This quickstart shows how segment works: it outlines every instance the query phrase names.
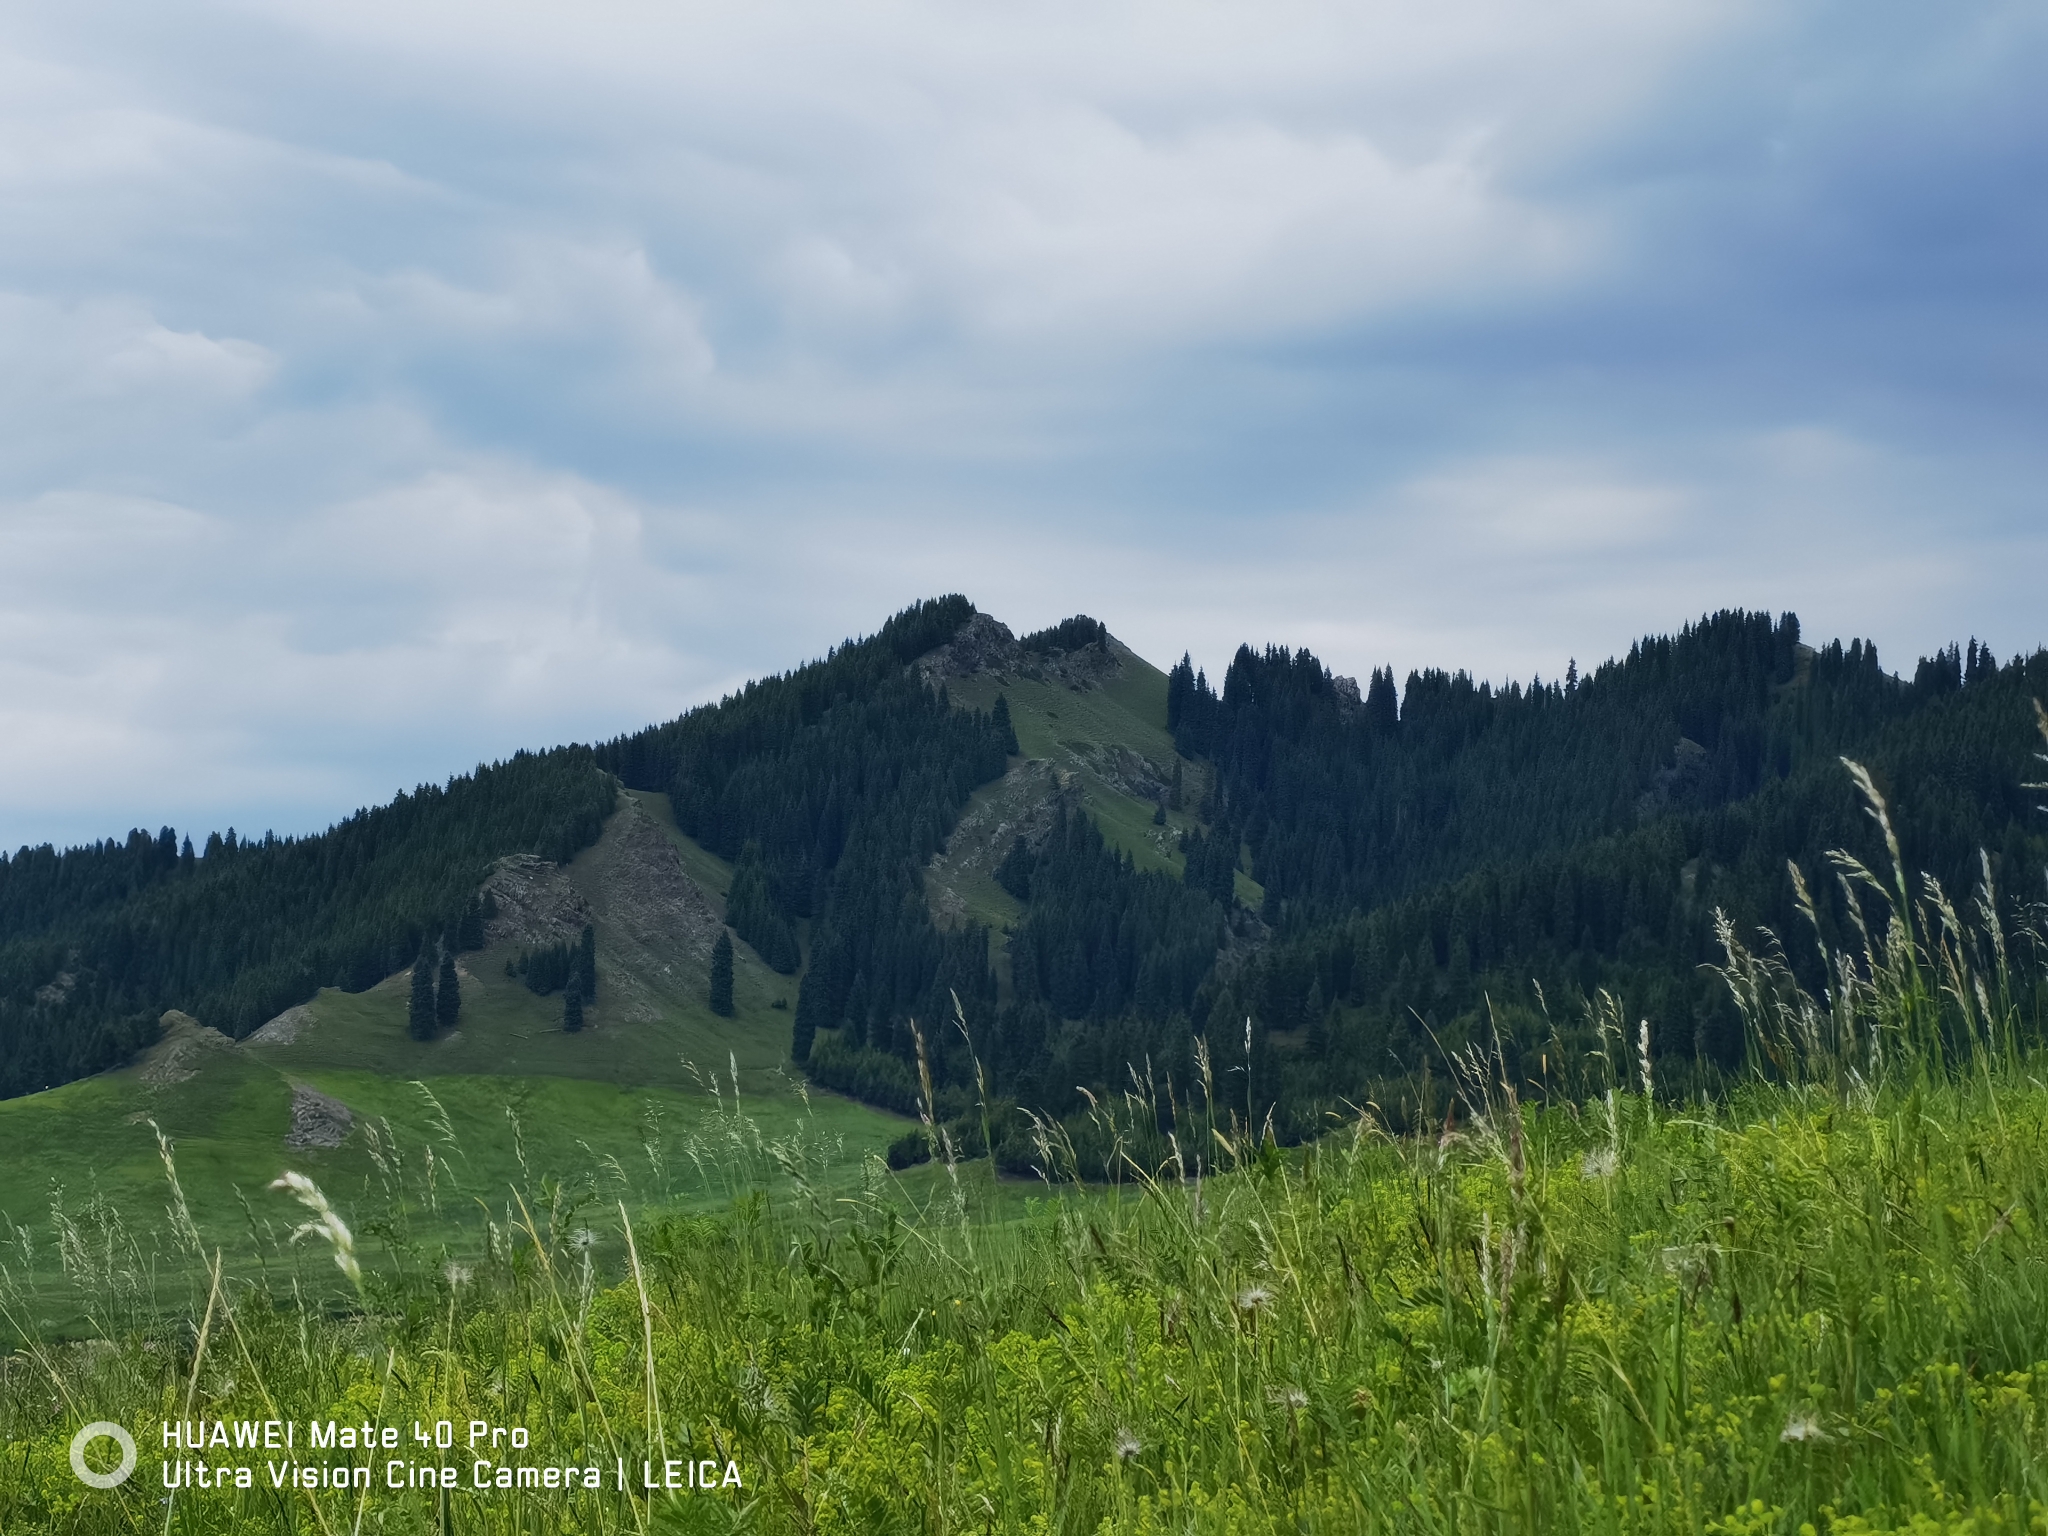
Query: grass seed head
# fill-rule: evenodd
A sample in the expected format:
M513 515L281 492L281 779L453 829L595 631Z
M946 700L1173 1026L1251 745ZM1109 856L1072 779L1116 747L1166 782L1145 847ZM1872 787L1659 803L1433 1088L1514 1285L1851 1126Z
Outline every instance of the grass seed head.
M362 1283L362 1274L351 1231L315 1183L302 1174L288 1170L269 1186L272 1190L287 1191L314 1215L314 1219L301 1225L292 1233L291 1240L295 1242L307 1236L320 1236L330 1243L337 1267L359 1288Z

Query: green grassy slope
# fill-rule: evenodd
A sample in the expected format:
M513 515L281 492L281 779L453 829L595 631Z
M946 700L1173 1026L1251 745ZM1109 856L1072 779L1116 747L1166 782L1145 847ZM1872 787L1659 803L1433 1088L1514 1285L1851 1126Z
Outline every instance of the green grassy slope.
M626 790L625 794L646 809L657 821L678 851L686 871L722 916L733 873L730 862L711 852L676 827L668 796L659 792Z
M426 1044L407 1035L408 972L356 994L326 988L293 1015L294 1029L264 1032L241 1044L185 1023L133 1065L0 1105L0 1217L9 1227L46 1227L53 1203L77 1215L97 1196L151 1230L135 1234L171 1270L194 1262L166 1237L169 1190L152 1120L170 1137L186 1199L205 1242L243 1255L255 1250L265 1223L296 1225L289 1203L266 1188L287 1167L313 1176L347 1213L372 1204L383 1179L366 1126L415 1163L434 1146L444 1193L460 1204L549 1178L646 1207L724 1200L734 1093L761 1138L803 1135L834 1145L850 1169L902 1132L898 1118L802 1085L785 1069L798 978L776 975L744 944L736 945L734 1018L709 1011L704 958L681 945L665 950L610 935L622 896L613 867L620 857L617 814L603 836L565 869L598 918L600 989L581 1034L562 1032L560 996L538 997L505 971L518 946L500 943L459 957L464 1001L458 1028ZM286 1147L295 1084L338 1098L356 1119L339 1148ZM661 827L716 913L731 870L675 830L661 795L631 797ZM47 1276L58 1256L43 1243L11 1261ZM426 1214L416 1235L430 1241L447 1226ZM69 1291L59 1284L50 1303L61 1314Z

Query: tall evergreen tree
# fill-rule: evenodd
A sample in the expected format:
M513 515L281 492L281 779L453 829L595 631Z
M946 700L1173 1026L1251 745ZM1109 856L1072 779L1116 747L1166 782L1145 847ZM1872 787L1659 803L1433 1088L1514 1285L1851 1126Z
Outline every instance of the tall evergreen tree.
M472 896L465 910L459 929L458 945L464 951L474 951L485 947L485 916L481 899L476 896Z
M734 1012L733 990L734 974L733 945L729 934L722 928L712 953L709 987L709 1004L713 1012L722 1016L731 1016Z
M582 994L586 1000L595 1001L597 981L594 926L586 923L582 933L579 960L579 977Z
M431 941L423 941L412 967L408 1022L409 1033L415 1040L426 1041L435 1037L437 1019Z
M564 990L563 1031L572 1033L581 1031L584 1026L584 1012L582 995L579 988L572 985Z
M992 710L992 717L994 728L1004 743L1006 755L1017 756L1021 750L1013 725L1010 707L1006 695L999 692Z
M453 1029L458 1021L461 1004L460 988L453 945L443 947L437 982L434 1011L437 1024L442 1030Z

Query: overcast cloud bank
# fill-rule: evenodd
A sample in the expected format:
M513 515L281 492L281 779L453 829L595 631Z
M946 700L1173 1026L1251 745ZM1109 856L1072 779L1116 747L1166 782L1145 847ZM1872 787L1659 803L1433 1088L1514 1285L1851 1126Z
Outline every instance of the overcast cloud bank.
M15 8L0 27L0 656L0 843L79 839L137 824L299 830L508 750L623 731L810 656L914 598L956 588L1019 627L1089 610L1161 662L1189 647L1213 668L1241 638L1311 645L1341 670L1461 664L1490 677L1552 675L1726 603L1799 610L1810 632L1874 635L1891 665L1970 633L2008 653L2044 642L2043 303L2048 27L2035 7L1336 5L319 5L252 2L167 8L118 3Z

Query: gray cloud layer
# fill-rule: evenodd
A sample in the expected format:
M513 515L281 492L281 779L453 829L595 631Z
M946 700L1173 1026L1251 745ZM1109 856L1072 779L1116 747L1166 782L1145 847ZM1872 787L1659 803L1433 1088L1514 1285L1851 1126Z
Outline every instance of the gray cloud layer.
M298 829L513 747L625 730L809 655L915 597L954 588L1020 625L1094 611L1149 654L1219 661L1241 637L1311 644L1339 666L1463 664L1490 676L1549 674L1726 603L1798 609L1814 631L1873 634L1893 664L1968 632L2009 651L2041 643L2044 179L2046 26L2031 6L1291 4L318 5L251 0L174 8L114 3L18 8L0 22L0 841L73 840L137 823Z

